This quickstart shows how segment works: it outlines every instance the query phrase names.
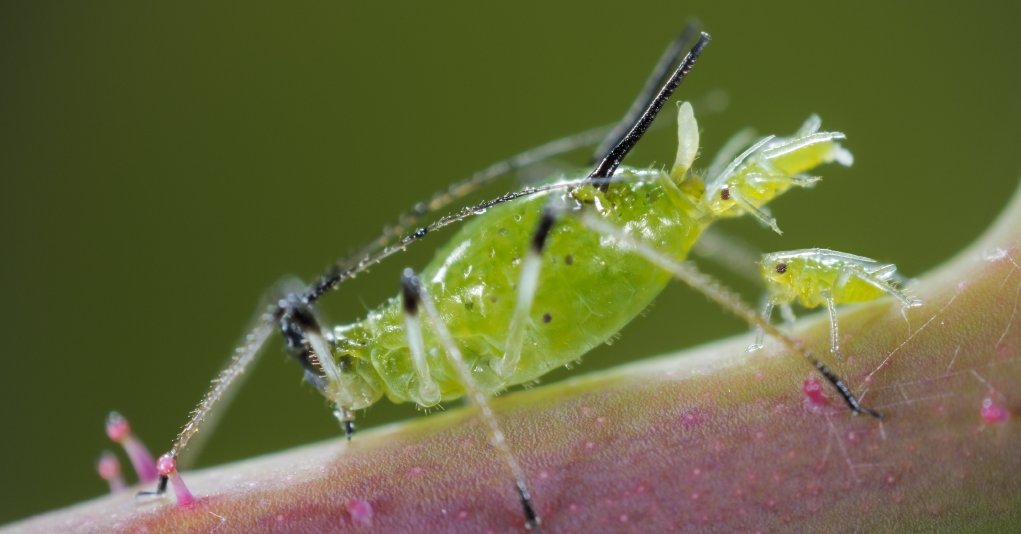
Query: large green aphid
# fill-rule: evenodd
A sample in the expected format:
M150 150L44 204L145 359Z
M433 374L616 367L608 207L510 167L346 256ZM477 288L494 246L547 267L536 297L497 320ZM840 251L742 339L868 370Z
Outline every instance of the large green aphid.
M180 503L191 499L176 472L176 459L275 329L282 334L289 352L304 368L306 379L328 399L349 438L353 432L354 411L371 405L385 395L395 402L414 402L424 407L465 396L480 407L495 449L512 474L528 528L539 528L539 518L525 479L486 400L487 396L531 380L574 360L616 334L654 299L672 277L685 281L746 321L760 327L806 358L831 382L854 412L878 415L862 406L838 377L726 289L682 262L707 226L720 218L750 213L767 222L764 205L793 186L811 185L816 179L803 174L830 160L850 164L849 154L835 142L844 136L836 132L819 132L818 119L812 119L795 135L734 142L705 174L692 169L699 147L699 130L690 103L679 106L677 159L670 170L619 167L700 55L710 38L704 32L685 55L694 33L690 28L669 47L632 110L608 137L595 168L589 173L559 178L464 209L397 238L429 212L450 203L493 175L485 173L459 184L404 217L397 226L352 258L337 263L306 289L283 295L265 311L159 463L161 494L172 481ZM314 304L331 290L435 230L472 217L419 274L405 270L401 293L352 324L325 329L315 315ZM528 162L528 154L505 163L503 170Z
M592 183L552 190L496 207L465 225L418 275L437 303L437 307L483 390L489 394L532 380L579 357L611 337L649 305L670 279L670 273L649 266L648 260L625 249L604 244L605 237L586 228L573 217L561 217L546 239L533 288L526 288L523 279L530 262L529 243L546 205L591 209L605 221L658 248L676 261L683 261L702 232L717 218L703 193L702 177L690 170L698 145L698 128L691 105L685 102L678 110L679 153L673 171L621 168L605 192ZM464 388L432 333L424 331L424 360L417 360L408 345L401 299L395 297L357 323L334 328L332 339L350 372L327 387L327 396L349 410L367 407L385 394L393 401L410 401L426 407L464 395ZM827 138L825 151L803 142L804 136L796 134L785 143L797 147L788 154L803 159L798 168L810 168L827 160L827 155L841 148ZM520 290L535 292L530 306L515 326ZM766 204L768 192L782 193L787 187L760 191L757 202ZM577 184L584 176L563 178L560 184ZM775 181L793 178L774 169ZM752 175L742 169L737 178ZM839 134L823 132L829 138Z

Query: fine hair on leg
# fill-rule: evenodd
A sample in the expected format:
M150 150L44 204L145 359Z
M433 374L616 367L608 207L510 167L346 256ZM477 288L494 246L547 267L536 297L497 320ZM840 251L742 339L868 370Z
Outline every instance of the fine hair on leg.
M478 408L488 428L490 441L508 468L515 480L515 486L526 520L526 527L538 533L541 520L537 513L523 470L510 449L496 416L485 394L474 378L457 345L446 326L430 295L411 269L406 269L402 276L402 283L406 314L417 316L419 304L423 308L432 327L450 362L457 371L461 385L465 388L467 396Z

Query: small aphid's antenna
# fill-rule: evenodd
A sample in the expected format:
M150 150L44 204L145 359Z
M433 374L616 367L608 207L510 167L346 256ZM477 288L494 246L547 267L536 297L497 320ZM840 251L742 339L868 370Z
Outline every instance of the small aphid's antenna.
M682 31L668 46L663 52L639 93L624 116L606 136L594 152L592 158L592 165L622 141L631 127L648 107L655 97L659 88L665 84L671 74L671 68L680 61L700 25L696 20L689 20L685 25Z
M693 67L710 40L709 34L702 32L698 40L664 84L653 99L619 142L609 150L596 167L587 177L592 178L602 178L611 177L624 158L642 137L658 114L662 107ZM604 182L599 188L605 191L609 184Z
M515 480L515 485L526 520L526 527L538 534L541 521L536 511L523 470L510 449L494 412L481 388L474 377L430 296L411 269L406 269L402 275L402 285L405 298L405 312L417 316L419 303L424 309L432 326L450 361L454 366L469 398L479 409L489 429L490 441L508 467Z
M632 237L613 225L583 209L578 217L589 229L616 240L618 244L637 253L653 264L669 272L692 288L698 291L747 323L761 328L768 334L777 339L791 352L799 354L809 361L831 384L838 391L853 413L869 415L878 419L882 418L878 412L862 406L857 398L839 376L834 373L823 363L810 352L802 347L792 338L781 330L764 319L739 296L713 278L697 269L693 264L677 262L641 240Z

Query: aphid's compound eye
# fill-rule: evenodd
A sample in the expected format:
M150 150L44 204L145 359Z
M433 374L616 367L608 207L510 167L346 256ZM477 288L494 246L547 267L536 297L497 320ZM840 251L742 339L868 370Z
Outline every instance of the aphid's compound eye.
M787 270L788 267L786 263L780 262L782 263L777 263L775 267L775 271L779 274L784 274Z
M720 196L721 200L725 201L730 200L731 196L730 193L729 188L723 188L720 193Z

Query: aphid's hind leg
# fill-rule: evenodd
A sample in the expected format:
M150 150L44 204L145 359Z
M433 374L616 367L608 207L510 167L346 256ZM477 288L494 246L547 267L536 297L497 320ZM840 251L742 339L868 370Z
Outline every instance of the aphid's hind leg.
M922 306L923 300L909 294L897 286L895 282L891 282L890 278L895 275L896 266L891 264L872 272L868 272L863 269L856 269L854 275L867 283L893 297L899 301L904 309Z
M523 470L511 451L504 434L486 396L472 375L471 371L443 321L431 298L411 269L406 269L402 276L402 283L405 315L416 317L416 325L420 305L425 311L433 330L443 347L449 360L457 371L461 383L473 403L477 405L485 422L488 426L490 441L505 463L515 480L515 486L525 518L527 528L539 533L541 520L537 513Z
M624 247L643 257L651 263L663 269L749 324L760 327L768 334L779 341L790 351L800 355L810 362L839 393L854 414L866 414L881 420L881 415L877 412L861 405L858 399L850 390L845 382L816 357L798 343L789 335L763 319L758 313L739 296L713 278L697 269L693 264L678 262L642 240L633 237L588 210L583 210L577 215L586 227L601 234L613 237L618 246Z

